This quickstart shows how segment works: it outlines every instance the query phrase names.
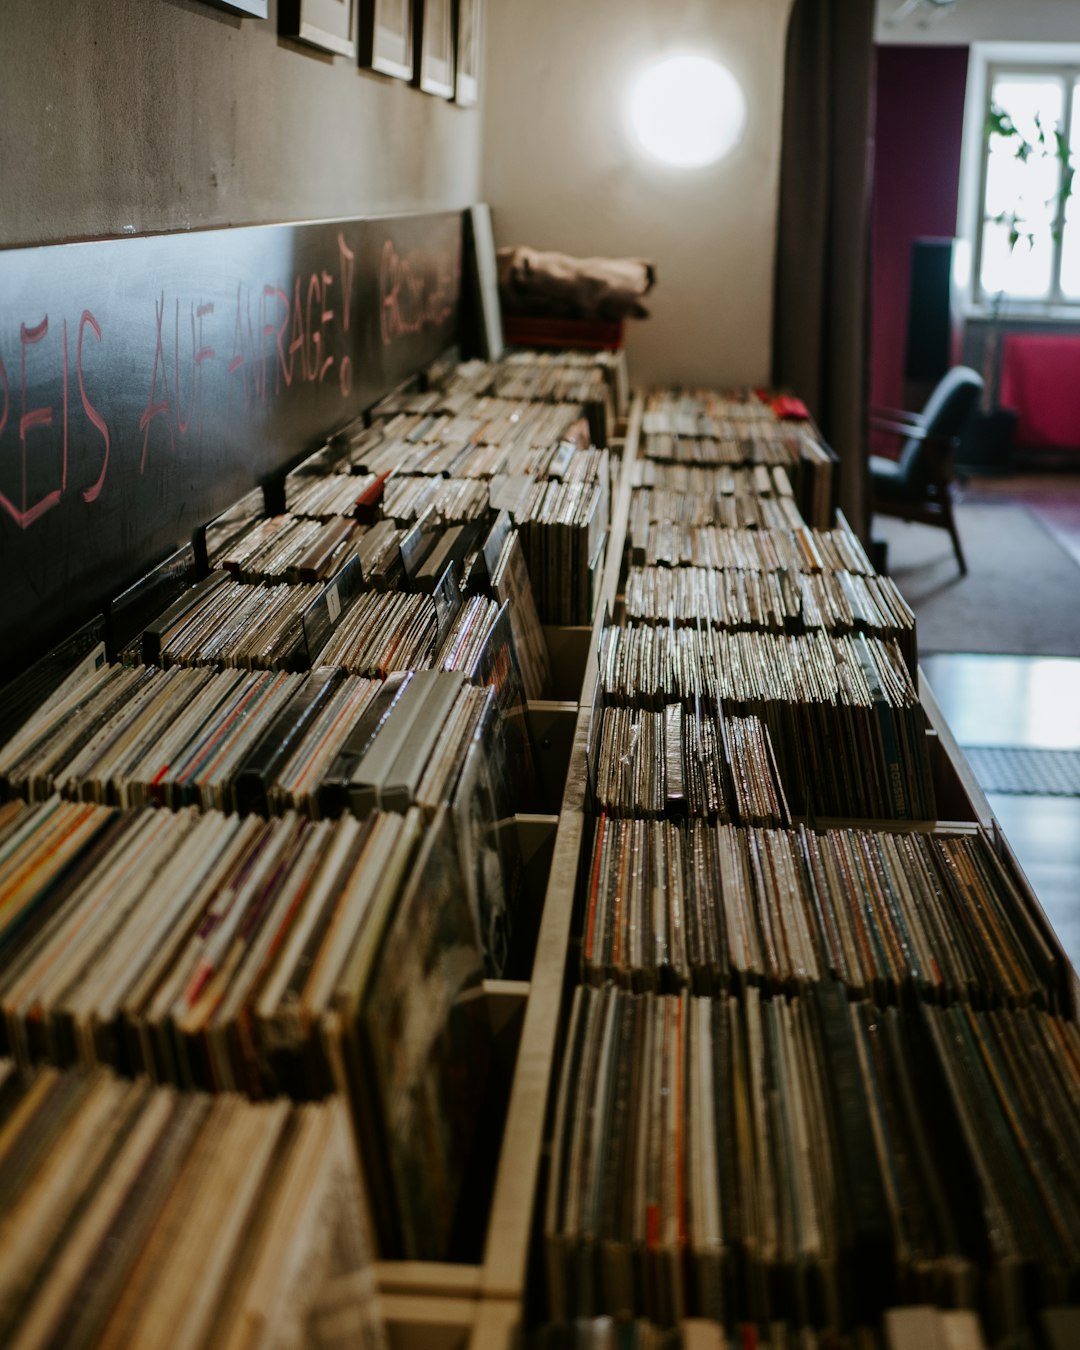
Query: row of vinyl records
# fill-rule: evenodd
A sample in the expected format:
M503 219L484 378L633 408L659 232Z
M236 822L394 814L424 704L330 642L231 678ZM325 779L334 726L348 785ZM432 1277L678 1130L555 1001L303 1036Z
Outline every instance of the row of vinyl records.
M483 945L497 954L507 935L505 910L474 909L475 889L466 883L466 868L499 867L498 858L472 857L450 809L442 806L429 821L419 808L313 823L290 813L270 821L215 812L121 811L53 799L37 808L11 802L0 815L0 915L0 1008L4 1049L24 1070L44 1062L89 1070L103 1065L181 1088L316 1100L336 1090L348 1100L382 1255L446 1259L476 1133L488 1107L492 1031L482 990Z
M805 404L789 396L769 397L763 394L725 394L704 390L678 392L659 390L648 397L643 418L641 445L654 482L661 481L671 465L675 471L670 484L674 486L682 469L716 470L748 465L757 469L780 468L793 481L806 518L816 524L826 524L832 516L834 488L834 459L812 426Z
M641 731L670 706L682 704L693 723L692 741L701 741L711 720L723 721L721 715L758 718L767 731L783 794L795 814L853 818L934 819L936 807L925 716L906 660L897 643L859 634L831 636L822 631L795 636L756 631L650 625L607 626L600 639L598 695L605 707L638 709L627 721L640 729L622 753L618 768L619 780L641 780L637 801L654 803L668 795L661 770L640 761L647 744L662 744L662 736L645 737ZM601 734L611 719L594 714L590 758L591 781L598 783ZM686 740L689 721L680 722Z
M876 575L860 541L845 521L834 529L814 529L804 525L789 529L739 528L714 525L680 526L672 522L650 521L628 537L631 566L693 567L765 572L782 571L814 573L845 572L865 577Z
M98 1070L86 1075L45 1068L28 1073L0 1061L0 1184L9 1239L0 1249L0 1336L19 1350L61 1342L91 1347L190 1346L382 1350L387 1342L373 1276L372 1252L345 1114L336 1098L321 1104L253 1103L232 1095L183 1094ZM844 1338L781 1322L735 1325L729 1339L718 1325L703 1337L700 1325L685 1342L679 1330L640 1320L596 1318L540 1327L525 1343L534 1350L690 1350L842 1350L935 1350L934 1324L951 1331L941 1350L985 1350L972 1313L913 1308L887 1311L880 1334L866 1329Z
M45 1068L27 1074L8 1062L0 1062L0 1189L4 1240L0 1245L0 1342L14 1350L56 1345L92 1347L216 1347L222 1350L355 1347L382 1350L388 1345L375 1290L372 1253L345 1112L338 1101L298 1106L283 1101L255 1104L232 1095L182 1094L100 1070L88 1075Z
M914 631L915 616L891 579L840 572L814 574L781 570L767 572L730 569L632 567L626 580L624 597L627 616L633 622L787 631L865 632L898 640Z
M533 773L527 725L519 702L503 715L494 685L470 683L459 670L395 671L383 681L351 676L332 666L301 674L105 665L35 717L0 752L0 779L9 795L42 802L58 791L71 799L128 807L155 805L275 813L296 809L310 819L335 818L346 810L358 815L373 807L400 810L417 803L429 811L465 792L481 757L493 798L508 815L510 784L521 803L532 800Z
M578 404L590 422L625 415L629 405L629 379L624 352L519 349L506 351L494 362L474 360L459 363L441 359L428 371L423 389L395 391L374 408L377 415L406 412L444 416L462 414L480 398L532 404ZM606 443L608 436L595 438Z
M503 626L508 625L516 641L522 678L530 697L541 696L549 677L546 649L517 532L510 531L479 594L461 595L454 558L440 557L432 570L421 563L401 588L364 590L366 555L353 556L328 584L267 586L236 581L220 570L188 588L121 653L124 663L303 672L318 664L331 664L352 673L382 678L393 670L425 668L473 669Z
M1080 1291L1080 1034L1075 1023L1037 1009L1003 1012L923 1005L909 1012L848 999L839 987L823 982L798 997L763 997L751 986L740 997L696 998L581 987L576 991L559 1089L550 1177L543 1217L549 1307L555 1319L603 1312L670 1323L697 1314L725 1323L785 1321L810 1328L873 1325L897 1302L977 1310L994 1344L1018 1344L1040 1308L1074 1303Z
M978 1319L969 1309L945 1310L923 1305L889 1309L879 1325L854 1328L850 1333L795 1326L781 1319L766 1323L742 1322L726 1326L695 1319L674 1327L665 1327L641 1318L584 1317L539 1328L528 1344L536 1350L987 1350ZM1070 1309L1052 1309L1043 1314L1048 1350L1073 1350L1077 1325Z
M789 813L767 729L757 717L725 717L701 712L688 713L676 702L660 713L605 706L601 711L594 804L601 810L615 816L649 818L686 816L757 825L788 824Z
M1067 969L1027 904L1018 881L984 832L764 829L667 820L617 820L602 814L596 823L582 925L581 978L597 986L610 979L632 990L690 990L705 994L756 986L772 991L797 990L820 980L838 980L856 997L872 997L880 1003L965 1001L979 1007L1028 1006L1068 1010Z
M1080 1301L1080 1169L1073 1146L1080 1123L1080 1042L1069 970L999 841L974 827L899 829L889 821L936 818L926 719L913 679L918 663L913 615L891 583L878 578L846 525L815 533L793 521L780 465L762 456L752 474L733 467L736 444L762 414L750 399L660 393L646 411L643 467L632 490L622 603L600 636L597 684L586 751L586 849L579 867L577 985L562 1051L542 1212L546 1310L555 1320L604 1314L673 1326L686 1316L715 1319L723 1344L876 1344L883 1315L896 1302L969 1310L959 1344L1023 1346L1039 1309ZM904 1345L951 1344L929 1309ZM815 827L819 815L863 823Z

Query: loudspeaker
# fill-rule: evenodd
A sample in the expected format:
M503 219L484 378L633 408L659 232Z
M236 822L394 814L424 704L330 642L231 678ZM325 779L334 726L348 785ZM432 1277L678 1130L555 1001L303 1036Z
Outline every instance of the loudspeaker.
M909 382L934 386L952 365L951 283L954 240L947 239L917 239L912 241L906 352L905 359L905 377Z

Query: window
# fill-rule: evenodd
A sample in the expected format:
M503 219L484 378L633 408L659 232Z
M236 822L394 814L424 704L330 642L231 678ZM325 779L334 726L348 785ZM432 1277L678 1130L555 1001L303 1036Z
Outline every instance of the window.
M1020 52L1013 56L973 49L974 79L969 81L965 153L968 173L967 227L959 232L972 243L971 299L976 306L992 307L1006 301L1011 312L1044 313L1069 309L1080 320L1080 213L1073 188L1074 169L1080 161L1080 55L1075 48L1040 48L1040 60Z

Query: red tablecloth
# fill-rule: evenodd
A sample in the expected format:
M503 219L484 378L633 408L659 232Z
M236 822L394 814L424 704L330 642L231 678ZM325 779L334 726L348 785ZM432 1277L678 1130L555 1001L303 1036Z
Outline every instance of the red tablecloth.
M1059 448L1080 450L1080 337L1037 334L1015 334L1007 334L1003 340L1001 381L999 401L1003 407L1015 410L1018 415L1015 443L1020 448Z

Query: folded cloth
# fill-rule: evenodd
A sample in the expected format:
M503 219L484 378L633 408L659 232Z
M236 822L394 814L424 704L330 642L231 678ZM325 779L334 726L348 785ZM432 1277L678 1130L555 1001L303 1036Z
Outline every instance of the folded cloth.
M502 306L506 312L595 320L617 320L629 317L647 317L649 313L640 301L656 281L654 264L641 258L575 258L561 253L543 252L521 246L501 249L497 253L498 282Z

